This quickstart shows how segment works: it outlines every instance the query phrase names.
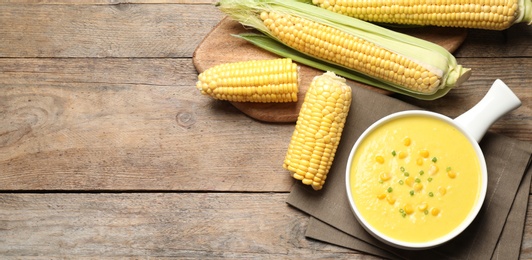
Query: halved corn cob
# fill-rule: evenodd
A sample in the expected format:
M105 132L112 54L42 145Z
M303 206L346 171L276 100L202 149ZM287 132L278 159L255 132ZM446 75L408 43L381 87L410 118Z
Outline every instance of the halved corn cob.
M301 180L303 184L311 185L314 190L321 190L324 184L329 170L332 164L337 149L352 100L351 89L346 83L345 79L337 76L331 72L327 72L322 75L316 76L313 80L306 94L299 113L294 132L291 138L284 162L283 167L291 172L293 177L298 180Z
M210 68L199 74L196 86L202 94L209 95L216 99L239 102L296 102L299 82L297 65L288 58L279 58L281 59L261 60L255 60L221 64Z
M418 94L429 95L433 94L440 89L456 87L470 77L470 70L458 65L454 56L442 47L433 43L393 31L353 18L348 17L307 4L295 1L267 0L221 0L218 4L221 10L244 25L253 27L288 46L303 53L327 62L344 67L369 76L392 86Z
M312 0L313 4L325 9L338 13L372 22L399 24L422 25L428 25L448 27L458 27L497 30L503 30L508 28L514 24L524 22L532 23L532 1L528 0L449 0L445 1L425 0L381 0L377 1L355 0Z

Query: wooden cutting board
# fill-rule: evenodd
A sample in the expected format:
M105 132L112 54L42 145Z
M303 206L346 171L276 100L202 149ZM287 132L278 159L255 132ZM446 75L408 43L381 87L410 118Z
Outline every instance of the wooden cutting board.
M237 34L251 31L232 19L226 17L206 36L196 49L193 55L193 62L196 70L200 73L213 66L224 63L242 61L256 59L268 59L280 57L243 40L230 35ZM262 103L240 102L231 102L236 108L251 117L261 121L272 122L296 122L299 111L307 89L314 77L323 73L323 71L300 64L300 90L298 94L298 102L290 103ZM437 43L451 52L455 51L462 43L465 39L467 33L467 29L428 27L426 28L404 29L400 30L405 33ZM348 84L353 87L355 86L367 88L383 94L390 94L390 92L357 82L348 80Z

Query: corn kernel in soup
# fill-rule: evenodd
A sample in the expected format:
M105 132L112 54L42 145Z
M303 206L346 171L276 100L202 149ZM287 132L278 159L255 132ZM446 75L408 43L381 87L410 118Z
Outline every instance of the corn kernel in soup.
M449 233L459 225L470 213L480 196L481 168L474 148L460 131L442 120L425 116L409 116L395 119L387 122L372 131L360 144L354 156L351 167L350 186L355 205L367 222L380 232L392 238L408 242L428 242Z

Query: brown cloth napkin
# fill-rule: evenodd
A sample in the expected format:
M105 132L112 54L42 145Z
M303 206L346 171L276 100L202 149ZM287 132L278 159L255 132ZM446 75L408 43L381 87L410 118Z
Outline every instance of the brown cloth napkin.
M402 101L361 88L353 88L353 100L342 138L324 188L320 191L315 191L308 186L296 183L287 200L288 204L305 212L311 216L305 236L311 238L364 252L370 254L389 259L425 259L429 258L446 259L496 259L500 256L506 259L518 259L523 233L532 172L530 165L532 150L532 144L489 132L485 135L480 144L486 160L488 171L488 190L483 207L474 222L459 236L443 245L432 249L417 251L398 249L385 244L368 234L357 221L350 208L345 187L345 169L351 148L364 130L377 120L392 113L405 110L420 109Z

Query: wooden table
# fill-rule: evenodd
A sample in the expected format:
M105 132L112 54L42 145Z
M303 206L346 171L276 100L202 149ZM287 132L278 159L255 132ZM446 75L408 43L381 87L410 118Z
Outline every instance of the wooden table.
M292 186L298 184L280 167L293 129L293 124L274 124L257 121L245 115L228 103L201 96L195 88L197 73L192 61L193 52L204 37L225 16L212 5L215 1L179 0L3 0L0 8L0 256L36 259L109 257L114 258L311 258L373 258L343 248L304 238L308 217L284 203ZM460 114L479 101L496 78L502 78L523 101L523 106L497 122L491 130L524 141L532 141L532 27L521 24L502 32L470 30L464 44L455 53L460 63L474 69L471 79L444 98L434 101L420 101L398 96L407 102L454 117ZM532 259L532 209L528 210L521 259Z

